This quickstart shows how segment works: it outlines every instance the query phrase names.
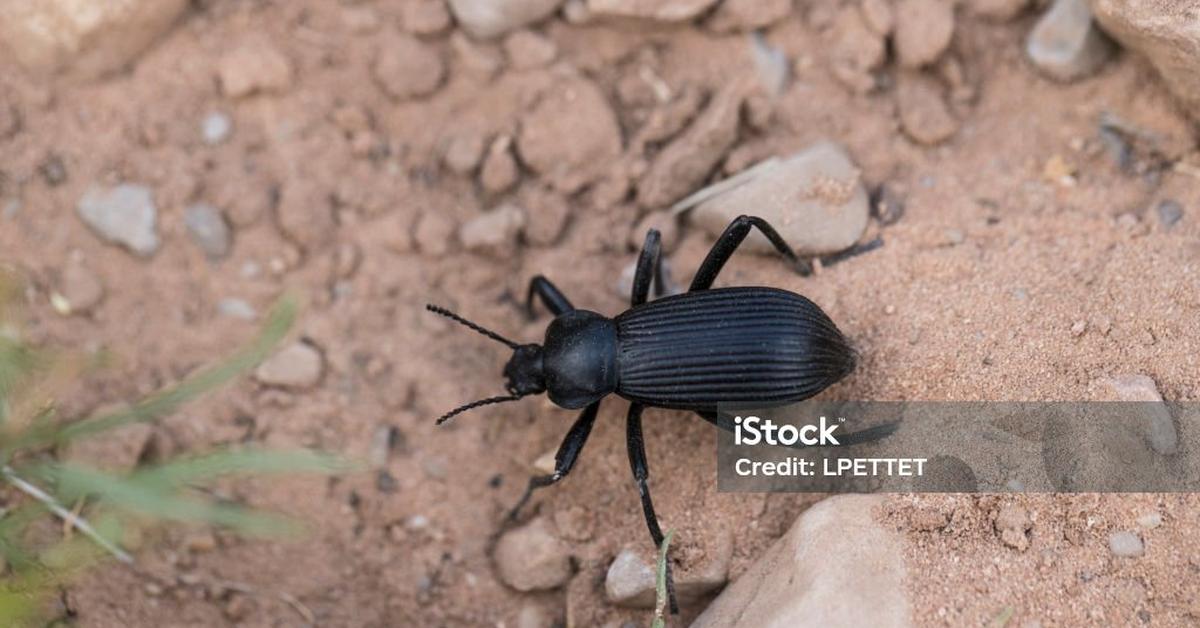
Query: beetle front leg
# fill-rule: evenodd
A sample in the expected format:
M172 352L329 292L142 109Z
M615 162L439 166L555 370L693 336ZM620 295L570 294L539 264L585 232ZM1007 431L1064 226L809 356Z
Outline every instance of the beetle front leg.
M596 401L585 408L568 432L561 444L556 454L555 471L551 474L531 477L522 497L509 513L508 520L513 522L530 498L534 490L554 484L570 473L586 442L596 418L600 401Z
M627 420L627 445L630 462L634 477L637 483L644 514L649 531L656 548L661 548L664 539L653 505L648 486L648 468L641 425L641 416L645 406L638 403L632 403L629 409ZM669 559L666 563L666 580L671 613L678 614L678 607Z
M637 306L646 303L652 281L654 285L656 298L662 296L667 288L661 261L661 236L659 231L655 229L650 229L647 234L637 262L631 297L631 306Z
M551 282L542 275L536 275L530 281L527 293L526 304L526 311L528 318L532 320L535 316L534 312L535 296L539 298L551 313L557 316L575 309L565 295Z

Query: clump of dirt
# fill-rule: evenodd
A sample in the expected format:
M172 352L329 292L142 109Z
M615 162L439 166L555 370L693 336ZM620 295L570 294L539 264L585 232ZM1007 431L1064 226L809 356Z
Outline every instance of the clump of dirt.
M63 402L78 414L158 388L243 341L276 295L297 288L309 301L297 340L320 364L301 376L247 381L152 428L158 456L244 443L323 448L371 461L370 472L332 480L260 479L225 483L223 496L306 520L311 534L300 542L239 539L218 531L170 529L159 539L130 539L137 567L110 566L69 587L63 604L83 626L324 625L644 625L648 614L605 602L604 573L622 547L650 545L624 448L624 402L608 400L574 473L530 503L569 550L572 577L559 589L520 593L502 584L492 559L491 542L539 459L556 448L575 416L540 398L479 409L438 428L432 420L460 403L501 393L505 348L424 311L425 302L443 304L512 339L537 342L548 319L526 321L521 310L530 277L548 275L580 307L615 315L629 305L616 287L654 210L754 162L830 139L848 150L867 185L904 212L896 224L868 226L884 247L803 278L773 257L740 255L729 264L718 284L778 286L804 294L824 308L862 352L859 370L825 394L835 398L959 400L1087 399L1093 381L1128 374L1148 375L1167 399L1196 400L1200 328L1200 163L1192 128L1143 60L1124 54L1084 80L1062 85L1040 77L1021 54L1033 14L998 22L961 9L949 16L952 36L933 51L908 40L912 12L939 11L923 2L866 2L862 19L837 16L858 4L823 1L796 6L766 24L730 7L681 24L597 19L576 1L509 40L472 40L430 2L247 2L198 1L180 25L125 72L88 83L32 76L0 57L0 256L31 279L29 333L36 339L118 351L123 361ZM910 595L919 624L979 624L1010 615L1017 626L1200 621L1198 501L1192 495L894 496L884 517L906 535ZM677 561L703 555L735 529L731 577L737 576L819 496L717 493L713 428L689 413L651 410L644 417L652 488L663 527L676 529ZM158 249L141 258L100 238L75 212L85 193L127 183L151 189ZM756 46L737 25L741 18L788 61L789 83L775 96L758 89L717 116L735 76L757 85ZM189 231L186 209L200 202L218 209L229 228L228 250L215 257ZM683 223L669 261L682 284L707 253L712 236ZM66 314L51 304L65 272L88 290ZM1145 545L1141 556L1114 556L1109 534L1134 531ZM906 72L920 72L920 96L907 116L896 82ZM468 251L462 229L504 207L500 237L473 227ZM671 163L695 184L675 189ZM430 64L398 57L397 42ZM903 35L903 59L885 56ZM681 152L689 137L707 153Z

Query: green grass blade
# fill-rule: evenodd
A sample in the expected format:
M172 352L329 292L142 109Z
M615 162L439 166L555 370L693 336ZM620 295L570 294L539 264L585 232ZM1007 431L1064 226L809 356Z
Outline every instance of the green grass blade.
M295 532L297 525L287 518L258 512L239 506L179 496L169 490L162 490L152 485L72 465L59 464L42 468L42 474L57 483L60 498L69 503L86 496L92 496L105 505L157 519L218 525L232 528L242 533L259 536L289 535Z
M350 471L356 467L334 456L309 450L283 451L267 451L250 448L235 450L227 450L165 463L144 471L136 472L131 480L136 483L153 489L164 490L173 489L222 476L248 474L305 473L331 474Z
M262 362L274 349L291 328L296 315L296 303L289 297L284 297L271 310L261 332L254 342L224 362L204 370L176 385L150 396L126 409L81 421L65 427L55 435L55 440L61 443L111 429L131 423L152 421L172 413L185 403L226 383Z

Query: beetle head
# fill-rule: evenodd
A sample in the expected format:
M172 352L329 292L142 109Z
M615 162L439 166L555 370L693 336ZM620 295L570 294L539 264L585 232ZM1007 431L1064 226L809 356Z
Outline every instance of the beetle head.
M504 337L441 307L430 305L425 306L427 310L455 321L491 339L506 345L514 351L504 370L504 375L508 380L506 385L509 395L485 398L462 405L441 416L437 421L438 425L458 414L481 406L517 400L529 395L538 394L545 391L544 379L542 372L542 348L535 344L520 345Z

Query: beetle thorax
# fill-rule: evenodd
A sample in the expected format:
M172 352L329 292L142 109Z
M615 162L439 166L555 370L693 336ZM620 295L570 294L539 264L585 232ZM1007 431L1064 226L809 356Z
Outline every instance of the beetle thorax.
M615 391L617 386L617 333L614 321L597 313L584 310L574 310L558 317L547 327L543 352L543 364L546 388L550 400L559 406L570 409L581 408Z

